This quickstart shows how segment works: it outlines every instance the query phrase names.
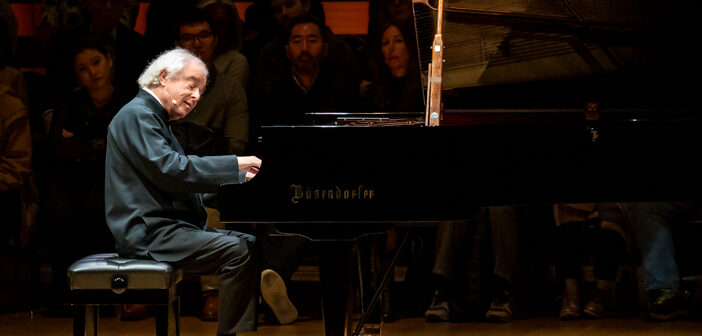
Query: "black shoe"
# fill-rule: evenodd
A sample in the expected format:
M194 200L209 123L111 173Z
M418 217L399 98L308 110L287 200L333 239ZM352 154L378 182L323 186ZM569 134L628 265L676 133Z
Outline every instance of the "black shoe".
M666 321L678 319L687 315L688 311L686 307L686 304L688 293L675 289L660 289L648 291L649 303L647 318L653 321Z
M582 317L582 311L580 305L580 301L578 295L574 293L565 293L562 297L562 302L561 309L559 315L559 320L573 320L578 319Z
M608 299L608 295L609 293L603 290L599 290L595 289L591 298L585 305L583 309L583 312L586 318L593 319L599 319L604 317L609 304Z

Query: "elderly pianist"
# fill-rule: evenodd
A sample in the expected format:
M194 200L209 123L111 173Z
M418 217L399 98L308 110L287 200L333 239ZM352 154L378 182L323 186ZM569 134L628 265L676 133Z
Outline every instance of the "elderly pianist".
M105 189L106 219L121 257L151 259L169 263L189 273L220 275L220 282L218 335L233 335L237 332L256 330L257 280L258 274L253 259L255 237L238 232L208 229L203 201L204 194L216 192L219 185L226 183L242 183L254 177L262 161L254 156L238 156L233 155L202 157L186 155L171 130L168 122L185 117L196 105L205 88L208 74L206 64L186 49L177 48L165 52L152 61L138 79L140 89L136 97L124 106L116 115L109 126L107 142Z

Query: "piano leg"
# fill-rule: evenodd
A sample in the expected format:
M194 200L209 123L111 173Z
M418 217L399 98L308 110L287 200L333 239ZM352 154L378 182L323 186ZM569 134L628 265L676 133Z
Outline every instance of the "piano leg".
M326 336L351 336L353 332L352 326L353 322L352 317L353 312L352 279L353 260L352 255L352 243L344 241L333 241L331 242L321 242L319 247L319 264L324 330Z
M364 302L365 311L361 317L355 330L353 335L360 335L366 323L381 325L382 321L380 310L377 305L383 292L383 288L388 284L392 276L394 276L394 269L399 257L404 249L405 246L411 233L411 226L405 234L399 246L395 252L393 257L386 269L384 270L382 278L369 302L366 304L366 298L363 298Z

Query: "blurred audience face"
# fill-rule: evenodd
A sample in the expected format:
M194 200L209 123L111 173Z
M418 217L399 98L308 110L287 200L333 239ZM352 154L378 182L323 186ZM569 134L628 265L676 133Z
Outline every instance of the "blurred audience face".
M292 27L288 43L285 48L287 57L290 60L293 71L297 73L302 73L311 74L316 72L320 69L322 60L326 52L326 46L321 35L320 27L313 23L301 23Z
M401 32L396 25L390 25L383 33L381 44L381 49L385 63L391 71L393 77L397 78L401 78L406 76L410 58L408 49Z
M402 21L409 20L413 18L413 11L412 4L411 0L385 0L385 5L388 17L392 19Z
M183 68L179 73L172 77L168 78L165 69L162 73L160 79L162 85L171 104L166 107L169 115L169 120L183 119L196 105L204 91L207 79L200 65L193 61Z
M213 3L203 8L205 13L214 26L215 27L210 27L215 31L220 47L240 47L239 45L241 37L240 26L240 19L236 7L221 3Z
M208 22L205 21L197 23L181 25L179 29L179 38L178 45L182 47L190 50L198 56L204 63L209 64L213 61L213 56L215 48L217 44L217 38L214 34Z
M112 61L110 57L95 49L85 49L74 56L74 61L73 63L75 75L79 84L85 87L89 92L101 89L111 84L111 77Z
M278 24L282 28L288 28L291 20L296 17L308 12L310 8L310 0L271 0L271 5L273 12L275 18Z
M92 26L96 31L98 33L104 33L109 32L119 25L120 19L124 12L126 7L126 0L84 0L86 7L90 13Z

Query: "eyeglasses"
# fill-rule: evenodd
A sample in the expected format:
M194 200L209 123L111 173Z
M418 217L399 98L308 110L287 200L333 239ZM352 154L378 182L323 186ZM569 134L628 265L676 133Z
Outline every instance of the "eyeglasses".
M195 40L196 39L201 42L204 41L211 39L213 35L212 31L208 30L206 30L194 35L192 34L184 34L180 36L180 42L183 44L192 44Z

